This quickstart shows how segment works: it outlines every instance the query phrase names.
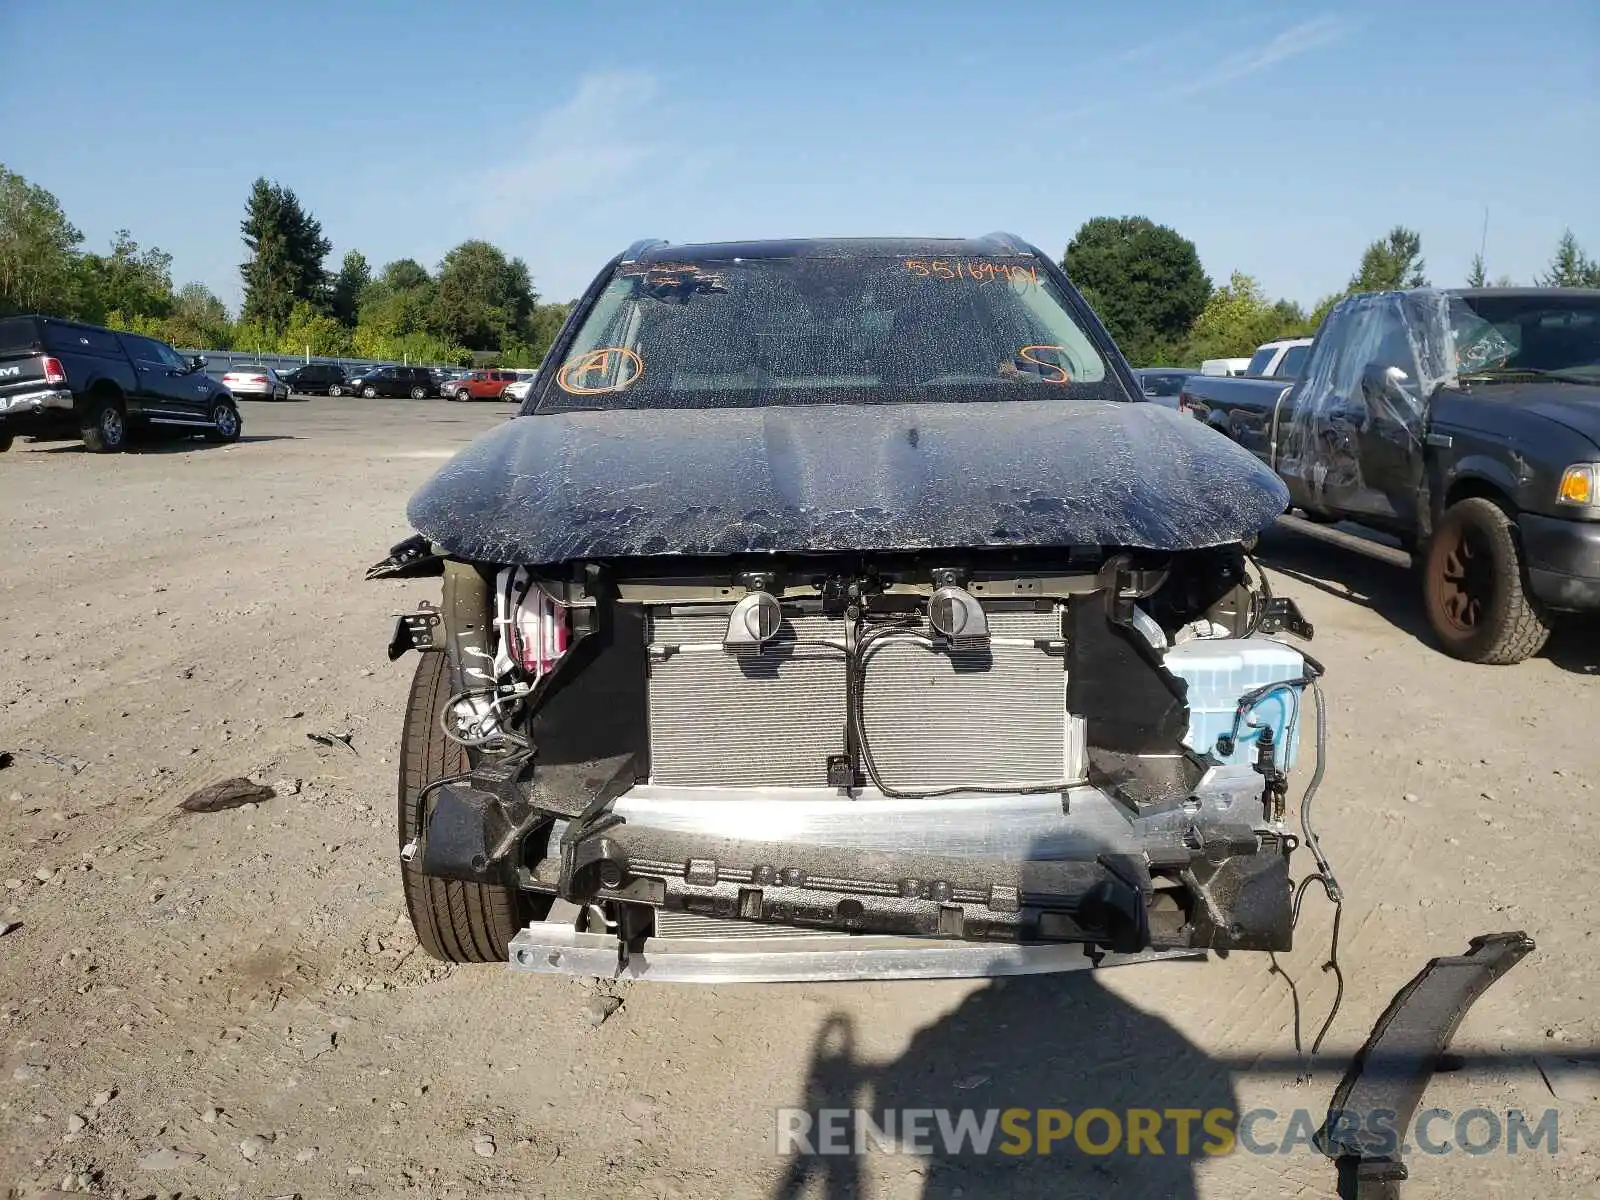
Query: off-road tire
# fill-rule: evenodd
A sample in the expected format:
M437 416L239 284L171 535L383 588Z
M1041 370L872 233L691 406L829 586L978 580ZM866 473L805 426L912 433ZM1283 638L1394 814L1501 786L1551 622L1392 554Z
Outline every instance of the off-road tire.
M119 397L105 393L90 397L80 425L80 437L86 449L94 453L119 453L127 447L128 431L126 412Z
M1447 653L1465 661L1489 665L1508 665L1520 662L1541 650L1551 633L1548 618L1526 588L1522 558L1515 521L1498 503L1483 497L1472 497L1454 504L1444 512L1432 531L1421 576L1426 613L1436 638Z
M532 906L516 889L435 878L421 874L415 863L401 862L402 882L409 916L422 949L437 959L458 963L506 962L510 939L528 922ZM416 833L418 794L428 781L468 771L467 751L444 736L438 715L451 693L447 653L423 653L411 686L400 750L398 825L402 849Z

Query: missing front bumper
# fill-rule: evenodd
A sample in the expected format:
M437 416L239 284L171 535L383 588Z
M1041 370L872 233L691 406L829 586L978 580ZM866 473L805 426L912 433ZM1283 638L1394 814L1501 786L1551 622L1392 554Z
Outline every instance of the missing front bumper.
M464 784L450 784L436 790L418 862L424 872L442 877L525 888L578 904L622 905L793 929L1015 945L1079 944L1128 955L1155 949L1280 950L1292 945L1289 857L1295 839L1247 822L1259 801L1250 790L1214 790L1202 810L1129 820L1115 803L1093 788L1073 789L1068 797L959 798L908 805L873 800L651 801L631 793L595 813L553 818L513 788L506 798Z

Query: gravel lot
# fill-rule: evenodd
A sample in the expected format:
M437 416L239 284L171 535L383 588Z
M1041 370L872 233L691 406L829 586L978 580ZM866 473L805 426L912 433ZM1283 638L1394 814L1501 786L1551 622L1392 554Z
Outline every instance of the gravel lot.
M361 572L405 534L405 498L455 448L509 415L506 406L321 399L289 405L244 404L245 443L167 445L119 457L88 456L77 444L20 445L0 459L0 604L7 652L0 662L0 746L15 758L0 774L0 928L0 1010L0 1185L26 1196L56 1187L128 1195L574 1197L1332 1196L1332 1170L1314 1151L1195 1159L1085 1156L954 1158L891 1155L787 1161L775 1153L774 1107L1308 1108L1320 1116L1343 1064L1397 988L1432 955L1460 953L1475 933L1526 928L1540 948L1476 1005L1456 1041L1465 1069L1436 1078L1427 1102L1455 1110L1559 1109L1559 1151L1414 1158L1409 1197L1600 1195L1600 1101L1554 1098L1531 1057L1600 1047L1600 974L1588 883L1596 861L1600 639L1575 631L1520 668L1471 668L1429 649L1407 578L1395 569L1285 534L1267 538L1263 555L1315 625L1333 713L1321 827L1349 898L1344 923L1345 1006L1313 1083L1296 1084L1289 992L1257 956L1014 981L679 989L533 977L433 963L418 952L400 903L392 809L400 710L413 661L386 662L392 614L438 593L436 581L364 583ZM1314 1029L1334 992L1321 964L1330 913L1309 899L1298 951L1285 958ZM200 785L252 773L281 792L258 807L191 816L175 806ZM602 1025L587 1015L600 993L623 1001ZM318 732L350 733L350 748L314 744Z

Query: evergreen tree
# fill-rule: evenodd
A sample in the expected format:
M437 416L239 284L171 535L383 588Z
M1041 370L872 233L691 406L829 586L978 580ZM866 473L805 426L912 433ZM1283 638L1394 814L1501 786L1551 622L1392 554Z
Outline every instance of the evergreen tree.
M322 263L332 247L317 220L303 209L292 190L259 177L252 187L241 232L252 257L240 267L244 285L243 322L282 333L298 300L321 310L327 303L327 277Z

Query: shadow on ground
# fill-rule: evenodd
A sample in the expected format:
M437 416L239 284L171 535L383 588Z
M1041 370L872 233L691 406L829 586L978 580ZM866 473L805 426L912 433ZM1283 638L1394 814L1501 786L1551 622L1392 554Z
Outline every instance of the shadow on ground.
M245 434L233 443L214 443L199 437L130 436L128 445L122 453L136 455L185 453L197 451L225 450L229 445L240 445L305 439L294 435L257 435ZM28 452L44 454L86 454L90 453L80 441L59 443L28 442Z
M1122 1133L1117 1147L1087 1154L1070 1134L1052 1144L1051 1153L1001 1153L1001 1145L1021 1143L997 1122L988 1154L946 1148L936 1118L927 1118L931 1156L879 1153L868 1143L876 1175L921 1171L921 1197L1063 1198L1114 1195L1195 1198L1195 1171L1208 1138L1197 1116L1188 1154L1177 1153L1177 1135L1169 1122L1160 1132L1164 1154L1128 1154L1124 1120L1129 1109L1238 1110L1230 1068L1214 1061L1161 1018L1139 1011L1103 987L1091 972L993 979L946 1017L919 1031L905 1053L887 1065L864 1062L857 1055L854 1021L842 1012L828 1017L816 1038L802 1104L812 1114L825 1109L866 1110L881 1128L886 1110L949 1109L952 1121L965 1109L981 1122L989 1110L1030 1109L1016 1126L1036 1134L1039 1109L1062 1109L1076 1117L1097 1107L1116 1115ZM861 1155L794 1153L772 1200L842 1200L866 1195ZM1085 1129L1091 1149L1109 1141L1109 1126L1099 1117Z
M1256 550L1257 558L1266 566L1304 586L1319 590L1371 611L1436 653L1440 653L1431 635L1423 609L1420 585L1414 572L1348 549L1275 526L1262 534ZM1540 655L1565 671L1588 675L1600 674L1600 621L1565 615L1559 617L1549 643Z

